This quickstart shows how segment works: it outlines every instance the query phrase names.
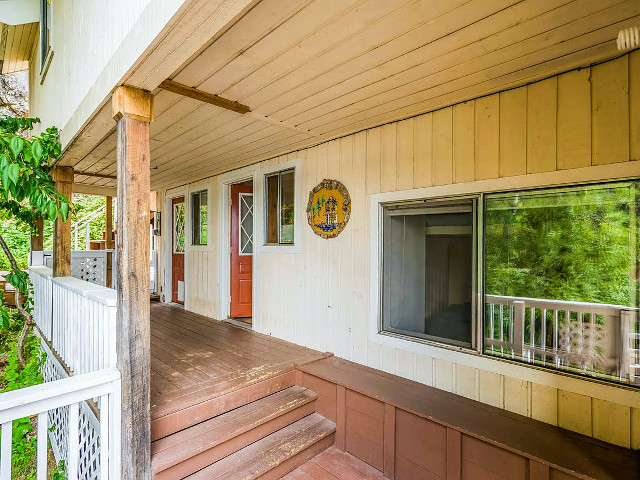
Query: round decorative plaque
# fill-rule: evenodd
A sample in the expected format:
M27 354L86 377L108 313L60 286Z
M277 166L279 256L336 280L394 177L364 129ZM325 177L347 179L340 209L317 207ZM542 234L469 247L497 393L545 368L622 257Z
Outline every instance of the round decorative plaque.
M307 208L307 214L308 222L314 232L323 238L332 238L336 237L343 231L349 220L351 211L351 201L350 196L345 186L340 182L336 180L325 179L310 192Z

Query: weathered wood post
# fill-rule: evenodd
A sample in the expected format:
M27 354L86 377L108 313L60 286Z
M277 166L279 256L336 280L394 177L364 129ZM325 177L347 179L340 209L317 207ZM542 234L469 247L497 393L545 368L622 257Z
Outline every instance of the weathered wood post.
M111 196L106 196L106 209L105 247L106 250L110 250L114 248L113 241L113 232L112 228L113 224L113 204ZM106 287L112 287L113 259L112 254L108 251L106 259Z
M150 278L149 225L150 159L149 126L152 119L152 96L150 92L127 86L119 86L115 91L112 98L113 116L117 123L116 138L118 210L117 215L118 232L116 240L117 250L117 343L118 367L122 375L122 438L121 453L122 478L130 480L151 480L150 449L150 312L149 285Z
M70 215L64 223L59 215L54 222L53 264L53 276L56 277L71 276L71 217ZM72 167L55 167L52 172L52 176L55 183L55 190L66 197L71 201L74 176L74 172Z

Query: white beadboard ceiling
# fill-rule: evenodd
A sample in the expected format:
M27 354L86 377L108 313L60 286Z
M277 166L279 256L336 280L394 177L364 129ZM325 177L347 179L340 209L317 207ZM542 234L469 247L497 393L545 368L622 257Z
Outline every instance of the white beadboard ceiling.
M640 24L640 3L636 0L453 0L442 2L427 0L262 0L200 54L172 75L171 80L248 105L252 113L243 115L160 89L155 92L155 119L151 127L152 188L163 188L183 184L329 139L522 84L619 55L615 40L620 29ZM77 170L109 176L115 175L115 133L105 132L104 140L83 158L64 158L62 164L73 165ZM114 186L114 179L76 175L76 182L98 186Z

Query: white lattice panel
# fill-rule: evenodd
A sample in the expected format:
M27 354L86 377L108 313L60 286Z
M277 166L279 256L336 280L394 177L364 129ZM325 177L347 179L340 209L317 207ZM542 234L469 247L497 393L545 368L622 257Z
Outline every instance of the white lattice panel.
M80 406L79 419L79 465L78 480L96 480L100 478L100 449L99 420L86 402L82 402ZM65 464L69 464L68 439L68 430L69 407L63 407L49 411L48 417L49 437L56 462L64 460ZM66 372L44 342L41 342L41 350L48 355L42 369L44 383L68 377ZM51 428L54 424L56 428Z

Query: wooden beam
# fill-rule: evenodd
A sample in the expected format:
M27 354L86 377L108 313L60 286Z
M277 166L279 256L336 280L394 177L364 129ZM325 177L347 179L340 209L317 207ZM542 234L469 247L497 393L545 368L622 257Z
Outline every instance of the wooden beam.
M234 101L185 85L167 79L160 84L159 88L207 103L236 112L241 114L245 114L251 111L249 107L238 102Z
M72 188L74 193L93 195L104 196L110 196L114 197L117 195L115 187L107 187L103 186L89 185L78 183L74 183Z
M104 174L87 172L81 171L76 171L74 176L84 176L100 178L117 180L117 176L115 175L108 175Z
M64 223L59 215L54 222L53 263L53 276L56 277L70 276L71 272L71 219L70 215ZM71 201L73 180L74 176L72 167L55 167L52 172L56 192L61 194Z
M118 367L122 375L122 428L121 479L151 480L150 445L151 438L150 423L150 313L149 292L150 278L149 225L150 157L149 125L152 118L152 97L149 92L130 87L122 86L117 88L112 97L113 117L117 121L116 142L118 208L117 215L118 234L116 240L118 252L117 259L117 349Z

